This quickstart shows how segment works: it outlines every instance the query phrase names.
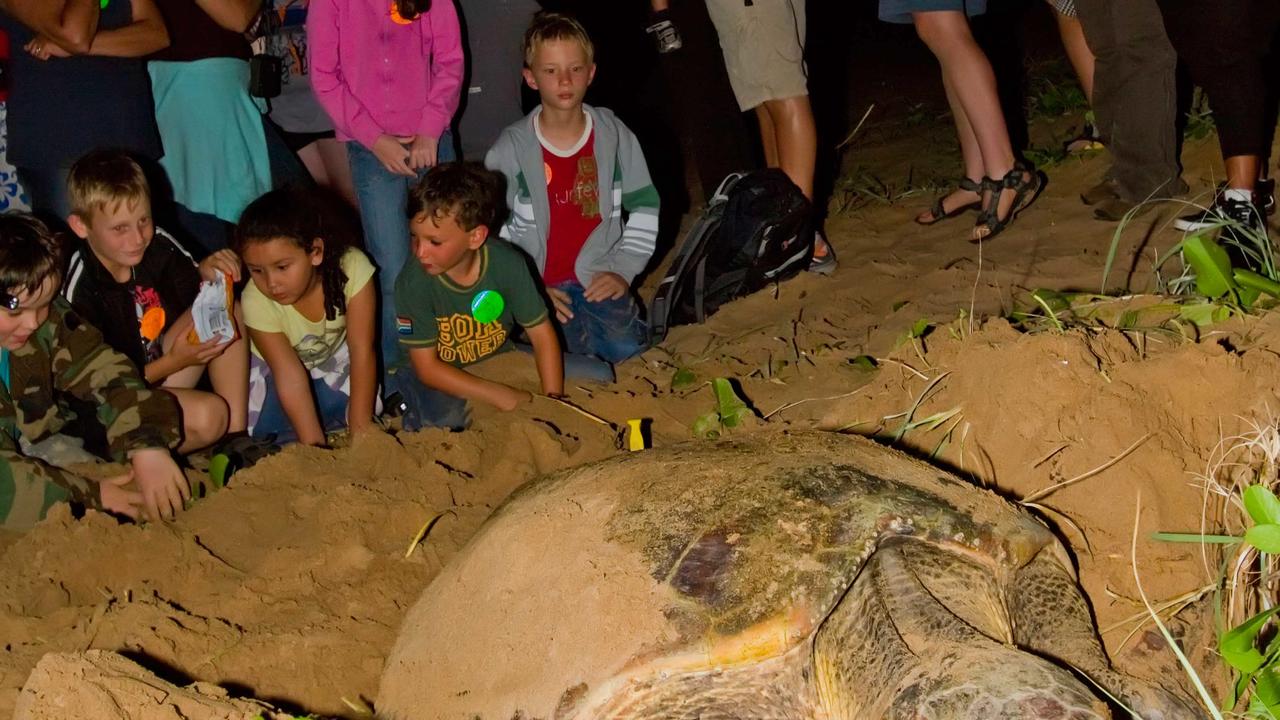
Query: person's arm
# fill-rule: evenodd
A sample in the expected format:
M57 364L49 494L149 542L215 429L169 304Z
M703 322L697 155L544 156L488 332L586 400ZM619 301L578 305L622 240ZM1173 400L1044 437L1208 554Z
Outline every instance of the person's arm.
M221 27L234 33L242 33L246 30L261 11L263 0L195 0L196 4Z
M452 2L433 2L430 10L424 19L429 22L431 83L428 96L419 127L419 135L438 139L447 128L459 105L462 82L465 69L465 57L458 18Z
M0 10L8 13L38 36L44 36L71 54L82 54L88 52L96 32L100 10L99 0L67 0L63 3L56 0L0 0Z
M175 338L168 352L155 360L147 363L143 370L144 379L150 384L155 385L160 384L171 375L194 365L206 365L227 349L225 341L216 337L201 343L192 343L185 337L186 333L182 332L182 336ZM185 328L192 327L188 323Z
M659 226L660 197L652 183L643 151L637 139L621 121L615 119L618 129L617 163L621 171L621 203L626 219L621 238L615 249L605 261L608 270L621 276L630 285L634 279L647 265L655 249Z
M98 494L92 481L36 458L24 455L13 437L7 432L0 432L0 475L14 478L14 489L21 494L24 488L39 488L39 497L30 504L42 503L46 494L44 488L46 484L55 486L65 493L68 499L95 508L100 507ZM0 524L6 519L0 516Z
M123 27L99 32L93 37L91 45L86 54L97 56L122 57L132 58L146 56L168 47L170 41L167 29L154 0L132 0L132 23Z
M339 15L336 0L312 0L308 6L306 25L312 89L318 101L326 111L336 128L372 151L383 132L366 108L350 91L344 79L339 50L340 44Z
M347 301L347 342L350 359L350 394L347 417L348 427L354 434L371 428L375 409L376 371L375 332L377 298L374 291L374 282L369 282Z
M553 397L562 396L564 388L563 358L557 336L549 320L545 320L541 323L525 329L534 350L535 361L544 394Z
M284 333L262 331L250 328L250 338L270 368L281 404L295 431L300 443L308 445L323 445L326 439L316 411L309 375Z
M95 405L98 420L106 429L106 438L112 458L119 462L131 461L149 518L167 517L180 510L190 491L186 480L169 455L169 450L180 442L180 411L176 399L166 392L149 390L130 360L106 346L100 333L58 300L55 314L48 321L57 323L52 369L55 388Z
M531 394L506 385L476 376L439 359L436 347L415 347L409 349L409 356L417 377L426 386L459 398L487 403L501 410L508 411L531 399Z

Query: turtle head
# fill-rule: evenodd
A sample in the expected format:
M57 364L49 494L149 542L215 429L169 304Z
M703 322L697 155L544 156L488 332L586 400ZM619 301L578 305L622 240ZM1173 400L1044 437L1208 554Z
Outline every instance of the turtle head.
M903 720L926 717L938 720L1109 720L1111 716L1105 704L1071 673L1036 656L1010 648L996 646L984 648L964 647L945 655L940 667L927 670L900 686L884 716Z
M1206 714L1180 695L1134 678L1114 673L1116 677L1102 679L1107 687L1114 688L1118 699L1137 717L1147 720L1204 720Z

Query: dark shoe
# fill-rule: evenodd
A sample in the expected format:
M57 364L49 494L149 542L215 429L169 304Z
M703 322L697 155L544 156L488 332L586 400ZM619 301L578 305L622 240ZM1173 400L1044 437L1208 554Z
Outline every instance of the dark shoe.
M654 13L653 22L646 28L646 32L654 36L657 49L660 54L667 54L682 48L683 44L679 31L667 16L667 11Z
M1275 179L1267 179L1265 180L1259 180L1255 187L1255 200L1262 208L1266 216L1270 216L1274 214L1276 209L1275 186Z
M1019 162L1001 179L984 178L983 184L984 194L989 193L981 211L971 241L975 243L993 239L1011 224L1021 212L1031 205L1039 195L1045 184L1045 179L1041 172L1031 167ZM1014 192L1013 199L1002 219L999 212L1000 201L1006 189Z
M1150 201L1138 203L1132 202L1119 197L1115 197L1101 202L1095 205L1093 213L1095 219L1110 222L1119 222L1125 220L1127 216L1131 219L1141 216L1157 205L1155 201Z
M1238 200L1221 197L1214 209L1220 216L1224 234L1241 242L1252 242L1256 244L1257 240L1267 238L1267 230L1265 218L1265 211L1256 200L1258 195L1254 194L1254 200Z
M211 452L209 471L211 489L218 489L225 486L234 473L251 467L263 458L278 453L282 448L275 443L275 436L271 435L264 438L252 437L243 433L237 433L226 437L215 446Z
M1217 203L1225 187L1225 183L1219 185L1215 192L1215 204L1203 210L1180 217L1174 221L1173 225L1175 229L1185 232L1196 232L1222 225L1222 214L1218 212ZM1276 205L1275 196L1275 181L1271 179L1257 181L1254 191L1254 199L1266 217L1274 214Z
M969 210L976 210L981 208L982 202L981 196L982 184L966 177L961 179L957 184L957 189L980 194L978 199L955 207L949 213L944 206L944 202L955 190L935 199L934 203L929 210L930 219L922 221L917 217L914 222L921 225L929 226L946 219L955 217Z
M1117 182L1113 178L1108 178L1086 190L1080 196L1081 200L1085 205L1090 206L1095 205L1110 200L1119 199L1120 195Z

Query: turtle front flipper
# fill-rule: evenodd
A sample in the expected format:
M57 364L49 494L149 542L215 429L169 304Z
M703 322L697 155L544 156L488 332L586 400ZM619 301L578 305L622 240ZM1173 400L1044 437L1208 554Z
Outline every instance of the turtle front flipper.
M950 610L950 598L934 595L935 590L953 588L947 584L921 581L937 568L964 562L964 558L934 544L906 538L886 542L869 558L857 580L815 636L814 660L815 694L828 719L868 718L959 720L1098 720L1109 717L1104 704L1069 672L1041 658L990 638ZM987 588L969 587L970 592L983 593Z
M1070 666L1091 679L1143 720L1200 720L1207 716L1190 702L1177 694L1116 671L1107 656L1096 632L1091 612L1062 549L1054 544L1042 549L1030 562L1015 573L1006 591L1014 641L1017 645Z

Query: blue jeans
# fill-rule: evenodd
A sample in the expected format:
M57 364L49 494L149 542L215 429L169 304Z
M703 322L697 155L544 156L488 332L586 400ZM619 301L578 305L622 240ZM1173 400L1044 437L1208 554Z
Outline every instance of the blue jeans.
M253 437L264 437L275 434L277 443L283 445L297 441L297 434L281 403L272 373L267 372L266 377L266 395L252 433ZM325 433L337 431L346 427L346 418L349 401L348 395L332 388L321 379L311 378L310 383L321 426Z
M407 197L410 190L427 171L422 170L414 177L394 175L386 171L373 153L358 142L347 142L352 178L360 209L365 245L378 271L378 285L380 293L379 326L380 349L384 370L399 365L402 351L396 332L394 293L396 277L410 255L409 220L406 216ZM451 131L446 131L439 139L437 159L441 164L456 159ZM385 378L384 387L390 388L389 373Z
M553 286L569 295L572 320L561 325L565 344L564 353L599 358L609 363L617 363L639 354L647 348L647 325L640 315L638 305L629 293L621 298L588 303L584 296L585 288L574 280Z

